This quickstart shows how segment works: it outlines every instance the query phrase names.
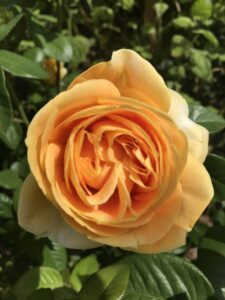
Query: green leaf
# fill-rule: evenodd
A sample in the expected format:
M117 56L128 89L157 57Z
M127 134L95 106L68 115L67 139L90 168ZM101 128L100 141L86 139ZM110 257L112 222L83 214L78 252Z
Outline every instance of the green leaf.
M20 14L18 15L7 23L7 24L0 25L0 41L2 41L11 31L16 25L23 15L24 14Z
M216 291L216 295L218 300L224 300L223 293L225 286L225 236L224 234L225 230L225 226L215 226L212 228L210 228L202 240L198 253L197 265L204 273L209 279L212 283Z
M18 296L18 300L23 300L36 290L43 288L55 289L63 286L63 280L59 272L56 270L52 268L46 267L39 267L30 270L21 276L14 286L12 290L14 295Z
M211 31L203 29L197 29L199 30L195 30L194 33L202 35L205 39L209 41L213 46L218 47L219 45L218 39L216 37Z
M195 246L198 246L200 243L208 228L208 226L199 222L197 222L192 230L188 235L188 237L191 241L192 242L193 242Z
M217 53L212 53L211 51L210 56L210 58L213 60L218 60L222 62L225 62L225 54Z
M174 21L172 21L175 26L181 28L188 29L186 28L191 28L195 26L195 24L189 17L183 16L179 16L181 17L178 17L174 19L172 20Z
M25 300L28 300L54 300L54 295L52 290L50 289L40 289L35 291Z
M200 248L212 250L220 254L225 257L225 226L214 226L208 230L206 234L203 238L200 244Z
M27 1L15 0L0 0L0 5L3 6L9 7L18 5L19 7L19 5L22 6L28 6L29 8L29 4L32 4L32 1L26 2Z
M61 269L60 273L63 279L64 285L67 286L71 286L70 281L70 270L67 268L66 268L62 270ZM70 263L72 262L70 259Z
M67 264L67 256L66 249L62 246L55 242L51 242L51 244L49 245L45 245L43 250L42 253L43 260L42 261L42 265L54 268L60 271L66 268Z
M54 300L73 300L77 299L76 296L75 292L72 289L64 287L62 287L60 288L54 289L53 292L54 296Z
M216 209L213 215L213 219L216 224L216 222L219 223L221 225L225 226L225 201L224 201L220 204L222 204L222 207L218 209Z
M98 271L100 266L97 259L95 255L91 255L81 260L77 263L73 269L70 277L70 281L73 287L76 292L79 292L83 284L87 279L90 275L92 275Z
M38 16L39 21L40 20L42 20L50 23L54 23L57 24L57 17L51 15L41 14Z
M73 56L73 49L69 38L62 35L61 35L59 36L53 40L45 44L43 50L47 56L48 55L51 58L55 58L57 61L62 62L70 62Z
M66 288L62 287L64 288L57 288L53 290L47 288L34 291L26 300L74 300L76 299L76 295L72 289Z
M85 300L90 299L101 300L105 299L110 300L117 300L121 299L125 292L128 283L129 275L129 270L127 266L123 265L114 265L102 269L95 274L91 277L87 281L82 288L78 296L77 300Z
M15 171L8 169L7 169L0 172L0 187L2 187L6 189L14 189L18 187L21 183L21 181Z
M209 59L205 51L194 49L193 48L190 52L190 61L192 65L191 69L194 74L203 80L209 82L211 81L213 76L212 71L211 61Z
M155 255L131 255L121 260L120 263L129 265L130 269L130 278L127 290L122 300L128 300L147 299L151 300L160 299L179 299L179 295L181 299L196 300L206 300L213 296L214 292L212 286L204 275L192 264L176 256L165 254L159 254Z
M212 13L213 5L211 1L212 0L197 0L192 4L191 9L191 13L193 17L201 18L202 19L206 19L210 18L210 17Z
M0 66L7 71L12 74L16 76L21 77L39 79L47 79L48 77L48 73L38 64L20 55L10 52L6 50L0 50Z
M131 10L135 3L135 0L120 0L122 6L124 10Z
M184 55L186 52L185 48L184 47L176 46L175 48L174 46L171 50L171 56L177 58L175 57L180 57Z
M10 111L12 111L12 105L10 99L9 93L6 87L6 80L4 72L0 66L0 105L6 109Z
M6 87L5 75L4 72L0 66L0 134L3 133L5 133L8 128L9 125L12 117L12 106L10 101L10 97L8 91Z
M225 128L225 119L213 110L209 108L204 107L200 105L189 105L190 110L189 115L189 116L193 121L206 128L210 133L214 133L220 131L224 128Z
M73 52L72 63L74 70L79 64L80 63L85 61L89 52L91 45L92 47L93 41L94 40L88 39L85 36L79 35L76 36L70 39L73 48Z
M10 149L15 150L22 139L23 135L23 131L20 125L21 124L15 123L17 122L12 121L9 126L7 130L2 134L0 136L1 139Z
M221 201L225 200L225 159L215 154L211 154L209 155L208 155L205 162L205 166L209 173L211 177L214 189L214 199L217 201Z
M45 56L43 50L41 48L37 47L30 49L25 52L24 56L30 60L34 61L38 63L41 63L43 60Z
M30 172L29 163L28 165L27 155L26 155L20 160L19 165L19 173L20 177L25 179L29 173Z
M0 134L4 134L7 130L10 123L11 117L11 112L7 109L3 107L0 104ZM1 102L1 98L0 100Z
M162 17L169 8L169 5L165 3L161 2L156 3L154 5L154 9L156 13L156 15L158 19L162 18Z
M92 11L92 17L95 23L99 24L99 23L107 21L108 23L112 21L114 16L114 12L113 9L108 6L104 5L100 6L95 6Z
M2 193L0 193L0 218L7 219L9 219L13 217L12 206L12 202L10 198L6 195Z
M212 284L215 290L216 294L216 299L219 300L224 300L223 290L225 289L225 258L221 255L211 250L205 249L199 249L198 252L198 259L196 263L197 267L205 274Z
M187 43L187 41L185 37L181 35L179 35L175 34L177 35L173 35L172 39L172 43L176 45L182 46L184 43Z
M20 194L21 186L18 187L14 190L12 199L13 203L13 208L16 213L17 213L18 209L19 196Z

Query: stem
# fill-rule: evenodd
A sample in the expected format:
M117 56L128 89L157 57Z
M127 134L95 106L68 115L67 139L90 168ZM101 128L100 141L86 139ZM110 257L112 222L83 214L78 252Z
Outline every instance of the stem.
M63 22L62 17L63 1L64 0L58 0L57 8L58 20L58 30L60 30L61 32L62 28L62 20Z
M60 93L61 91L61 73L60 66L60 62L57 61L57 75L56 73L57 77L57 93Z
M70 9L71 8L67 7L67 11L68 17L67 25L69 36L71 37L73 36L73 32L72 19L72 12L71 14Z
M29 121L25 112L23 106L21 102L18 98L15 92L13 87L9 81L7 81L7 86L9 91L12 98L12 99L17 107L22 120L24 120L22 121L26 124L27 128L29 125Z
M175 1L175 6L178 13L181 13L181 7L179 1L175 0L174 3Z
M58 22L58 31L61 32L62 28L62 18L63 0L58 0L57 6ZM60 93L61 89L61 77L60 62L57 61L57 93Z

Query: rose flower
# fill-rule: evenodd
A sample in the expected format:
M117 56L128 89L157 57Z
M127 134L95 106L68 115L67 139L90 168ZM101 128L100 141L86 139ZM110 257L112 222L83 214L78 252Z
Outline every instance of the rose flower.
M133 51L124 49L114 52L109 62L103 62L95 65L74 79L67 91L62 92L44 106L34 117L28 129L26 141L31 172L23 184L19 200L18 217L20 226L37 235L45 236L69 248L84 249L107 245L119 247L133 251L150 253L168 251L185 244L186 235L191 229L213 196L213 189L209 175L203 165L208 149L208 131L188 118L188 105L179 94L169 89L152 65Z

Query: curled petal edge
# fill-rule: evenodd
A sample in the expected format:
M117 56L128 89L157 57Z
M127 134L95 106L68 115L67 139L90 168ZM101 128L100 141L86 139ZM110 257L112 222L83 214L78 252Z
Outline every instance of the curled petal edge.
M168 114L171 118L176 124L184 133L187 138L188 142L189 152L198 160L203 163L208 153L208 147L209 133L207 129L199 125L194 122L188 117L189 113L188 105L183 97L178 93L172 90L169 90L171 95L171 103L170 108Z

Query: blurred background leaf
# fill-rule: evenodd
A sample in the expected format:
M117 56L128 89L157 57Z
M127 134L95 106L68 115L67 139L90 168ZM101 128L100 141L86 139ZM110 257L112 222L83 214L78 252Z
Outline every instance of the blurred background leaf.
M70 277L70 281L72 285L72 286L76 292L79 292L82 287L82 286L88 278L99 270L100 266L97 259L95 255L91 255L77 262L74 267L71 273Z
M80 300L92 299L99 300L103 299L112 300L122 299L127 287L129 275L129 268L125 265L119 264L104 268L99 271L88 280L86 282L78 295L77 299Z
M20 20L23 15L21 14L18 15L6 24L1 25L0 30L0 42L5 38L16 25L19 20Z
M200 244L199 248L199 252L198 259L196 263L197 265L204 273L212 283L216 291L217 299L221 300L224 299L225 285L225 237L224 233L225 231L225 227L219 226L215 226L207 231L206 235L203 238Z
M13 288L13 294L17 295L18 300L23 300L27 298L31 293L38 289L45 288L55 289L63 286L63 280L59 272L52 268L48 267L38 267L40 268L35 268L22 275L18 281L15 284Z
M28 78L46 79L48 76L46 72L36 63L29 60L17 54L4 50L0 50L0 66L7 71L12 74L16 76Z
M213 184L214 188L214 199L217 201L224 201L225 199L225 160L224 158L214 154L212 154L208 156L205 163L207 169L212 179Z

